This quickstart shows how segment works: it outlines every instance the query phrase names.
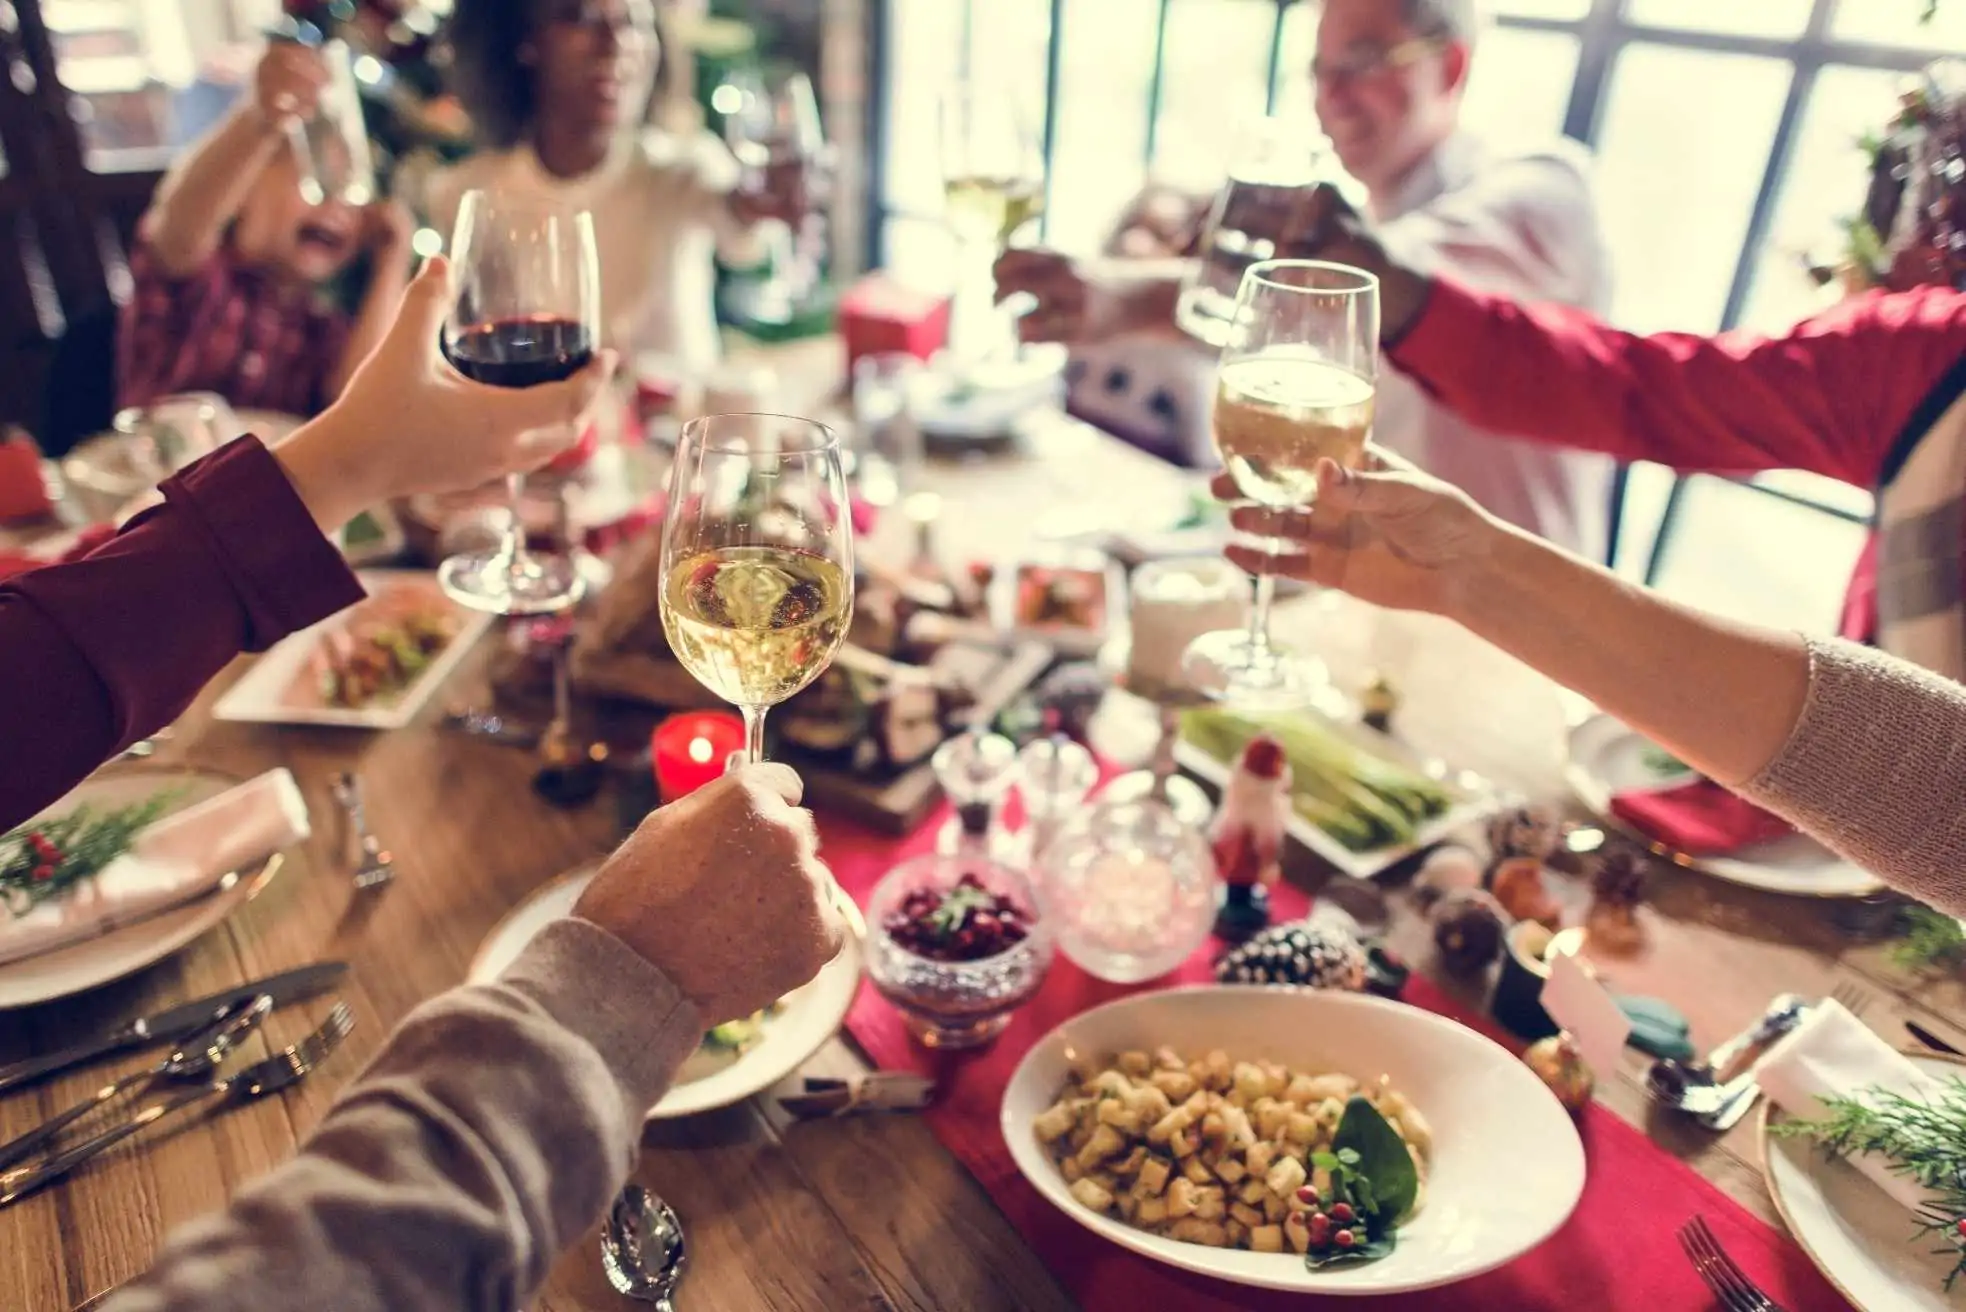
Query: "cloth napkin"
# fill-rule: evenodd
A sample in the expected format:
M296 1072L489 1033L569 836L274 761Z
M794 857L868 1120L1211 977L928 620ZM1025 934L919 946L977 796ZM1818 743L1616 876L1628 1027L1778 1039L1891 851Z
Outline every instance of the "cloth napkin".
M1722 855L1793 832L1789 823L1708 779L1702 778L1666 789L1626 792L1613 797L1610 809L1619 820L1684 853L1697 856Z
M305 802L291 774L281 767L205 801L162 818L138 834L130 848L91 879L17 917L0 910L0 965L62 948L182 903L214 888L229 873L249 867L309 836L310 826Z
M1822 1097L1851 1097L1874 1087L1916 1098L1935 1098L1944 1091L1944 1083L1921 1072L1911 1060L1891 1047L1838 1002L1826 999L1812 1008L1808 1017L1766 1054L1756 1069L1756 1079L1769 1098L1786 1112L1803 1119L1819 1119L1827 1113ZM1874 1153L1846 1159L1905 1209L1918 1210L1928 1196L1924 1187L1892 1171L1889 1160Z

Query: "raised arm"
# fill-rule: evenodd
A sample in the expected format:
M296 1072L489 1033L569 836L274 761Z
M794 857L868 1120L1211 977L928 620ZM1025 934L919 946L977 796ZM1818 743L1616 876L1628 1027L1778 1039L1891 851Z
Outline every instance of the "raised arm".
M311 114L329 77L317 52L292 43L272 42L256 67L253 91L241 99L213 131L193 146L162 183L144 220L143 235L163 271L171 276L187 276L209 260L262 170L278 150L285 148L285 120Z
M1958 913L1966 908L1966 730L1966 690L1882 654L1728 621L1679 604L1491 519L1455 490L1408 469L1345 475L1327 464L1317 507L1309 516L1237 510L1236 525L1293 539L1300 549L1271 560L1235 547L1230 557L1251 570L1269 569L1343 588L1375 604L1440 613L1594 702L1709 776L1759 801L1894 886Z
M435 343L451 290L445 262L433 261L408 292L391 336L359 370L342 400L271 450L243 437L165 482L163 504L136 517L122 532L79 560L18 574L0 585L0 720L8 750L0 754L0 832L54 800L114 752L174 719L213 676L242 651L255 651L363 596L327 534L365 508L399 495L473 487L507 471L536 467L576 434L573 421L598 393L613 364L611 355L567 382L517 391L469 383L442 361Z
M799 780L785 766L751 766L651 815L597 875L571 917L547 926L495 985L455 989L413 1011L331 1109L294 1159L241 1191L228 1208L175 1234L151 1270L108 1301L104 1312L213 1312L278 1307L287 1312L438 1312L527 1306L561 1250L593 1226L633 1165L642 1121L709 1026L750 1014L810 979L840 949L846 931L824 891L832 879L817 859L810 816L797 811Z

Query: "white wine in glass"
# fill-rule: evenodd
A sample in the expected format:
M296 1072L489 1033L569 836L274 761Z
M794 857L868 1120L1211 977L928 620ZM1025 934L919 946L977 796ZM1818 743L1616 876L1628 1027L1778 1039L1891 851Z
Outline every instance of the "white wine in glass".
M1257 504L1280 509L1308 509L1316 502L1318 461L1327 458L1348 469L1363 465L1374 413L1379 319L1379 283L1373 275L1348 266L1308 260L1270 260L1252 265L1243 276L1222 351L1213 426L1216 449L1242 496ZM1184 653L1183 672L1195 690L1215 699L1255 707L1289 707L1317 700L1326 690L1321 664L1275 647L1268 632L1275 578L1263 573L1256 578L1249 628L1204 634Z
M961 174L945 178L945 204L950 229L965 243L1004 246L1043 212L1043 184L1040 178L976 174Z
M704 416L685 425L670 478L662 542L660 611L666 635L678 660L705 688L739 708L746 722L746 761L764 760L763 725L768 709L808 686L831 664L851 623L853 599L853 546L850 508L837 437L823 425L790 415L736 414Z

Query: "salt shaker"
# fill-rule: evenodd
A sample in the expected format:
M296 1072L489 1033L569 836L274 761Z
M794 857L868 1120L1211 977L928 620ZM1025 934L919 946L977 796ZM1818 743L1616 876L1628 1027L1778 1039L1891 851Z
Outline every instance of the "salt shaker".
M978 729L950 738L935 753L930 763L956 813L937 835L936 851L947 855L968 848L1001 860L1010 855L1016 837L1001 823L1000 808L1017 773L1017 754L1014 745L1003 736Z

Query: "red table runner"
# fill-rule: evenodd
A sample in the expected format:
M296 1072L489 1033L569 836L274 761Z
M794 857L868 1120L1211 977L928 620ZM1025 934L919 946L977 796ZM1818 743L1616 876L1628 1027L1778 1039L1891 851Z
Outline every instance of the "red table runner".
M1824 1281L1798 1247L1607 1109L1593 1105L1580 1122L1589 1171L1582 1200L1566 1225L1543 1245L1497 1271L1448 1288L1372 1300L1384 1312L1529 1312L1572 1308L1600 1312L1677 1312L1710 1306L1712 1302L1679 1247L1675 1231L1694 1213L1704 1214L1722 1245L1770 1296L1792 1312L1848 1312L1849 1304ZM1019 1175L999 1128L999 1098L1021 1058L1043 1035L1072 1015L1142 988L1211 980L1212 942L1166 979L1144 986L1117 986L1093 978L1059 955L1037 997L1017 1013L997 1043L971 1054L932 1053L914 1044L890 1005L865 983L846 1022L855 1040L882 1069L916 1069L937 1080L938 1101L923 1114L934 1134L974 1175L1066 1290L1089 1312L1137 1312L1141 1309L1180 1308L1187 1312L1254 1312L1352 1304L1352 1300L1272 1293L1190 1275L1121 1249L1058 1211ZM877 880L899 859L929 849L945 814L940 812L915 834L899 842L838 819L822 821L823 854L843 887L863 905ZM1518 1047L1486 1019L1472 1016L1417 974L1404 990L1407 1001L1469 1025L1512 1048ZM1273 904L1280 919L1301 916L1309 909L1305 894L1287 886L1276 889Z

